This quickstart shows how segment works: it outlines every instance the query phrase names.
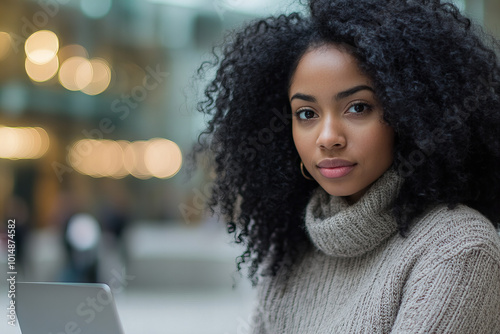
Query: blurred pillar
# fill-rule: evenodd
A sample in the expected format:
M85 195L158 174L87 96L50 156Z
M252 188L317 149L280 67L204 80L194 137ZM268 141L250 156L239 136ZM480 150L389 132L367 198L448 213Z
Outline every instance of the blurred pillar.
M484 25L488 31L495 35L498 38L500 38L500 0L484 0Z
M482 25L484 24L484 0L467 0L465 4L466 12L466 14L476 22Z

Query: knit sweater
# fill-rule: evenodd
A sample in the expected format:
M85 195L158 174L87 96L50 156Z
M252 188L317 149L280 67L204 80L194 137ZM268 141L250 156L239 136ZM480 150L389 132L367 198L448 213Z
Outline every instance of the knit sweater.
M400 187L401 179L390 170L377 180L360 200L351 206L342 198L329 195L321 188L316 189L306 208L305 223L311 244L296 260L290 271L281 269L275 277L266 276L258 283L258 302L252 318L252 334L358 333L443 333L500 334L500 237L489 221L477 211L463 205L450 209L445 206L437 206L427 212L413 225L405 239L399 235L390 207Z

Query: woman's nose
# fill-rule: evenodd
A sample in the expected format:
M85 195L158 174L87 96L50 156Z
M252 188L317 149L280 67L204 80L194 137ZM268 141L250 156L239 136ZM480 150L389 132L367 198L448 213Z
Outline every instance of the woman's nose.
M346 144L346 139L344 131L343 126L340 121L332 118L327 118L321 123L317 141L317 146L321 148L329 150L334 149L343 148Z

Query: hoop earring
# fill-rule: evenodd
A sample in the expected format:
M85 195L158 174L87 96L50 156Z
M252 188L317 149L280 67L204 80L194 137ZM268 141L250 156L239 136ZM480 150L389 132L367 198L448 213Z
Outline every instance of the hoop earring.
M305 179L306 178L308 180L315 180L312 178L307 176L304 171L304 165L302 161L300 163L300 168L301 172Z

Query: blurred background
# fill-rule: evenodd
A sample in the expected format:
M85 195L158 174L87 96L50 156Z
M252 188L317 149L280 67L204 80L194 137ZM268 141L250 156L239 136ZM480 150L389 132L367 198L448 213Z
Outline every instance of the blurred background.
M251 19L284 12L305 11L298 1L232 0L0 0L0 268L0 305L7 307L7 273L12 261L19 281L105 282L113 286L119 284L115 297L126 333L248 333L249 316L254 303L254 292L247 281L236 273L235 258L244 251L226 235L224 224L202 211L210 186L210 176L202 169L191 178L186 178L185 159L205 123L195 107L204 83L194 80L195 72L203 60L207 60L212 45L221 39L225 31L239 26ZM500 38L500 0L464 0L455 2L461 9ZM1 333L20 333L19 328L8 326L4 317L0 326ZM15 260L9 258L8 235L15 235Z

